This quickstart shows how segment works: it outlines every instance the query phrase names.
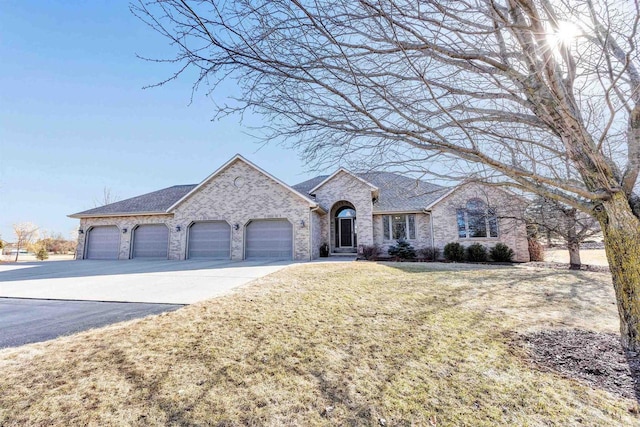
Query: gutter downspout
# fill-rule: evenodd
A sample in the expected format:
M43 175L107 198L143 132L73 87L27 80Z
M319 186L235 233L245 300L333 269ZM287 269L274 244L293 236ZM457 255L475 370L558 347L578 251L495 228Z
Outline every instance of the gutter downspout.
M424 209L423 211L424 213L429 215L430 225L431 245L431 246L434 250L435 248L434 229L432 211L430 210Z

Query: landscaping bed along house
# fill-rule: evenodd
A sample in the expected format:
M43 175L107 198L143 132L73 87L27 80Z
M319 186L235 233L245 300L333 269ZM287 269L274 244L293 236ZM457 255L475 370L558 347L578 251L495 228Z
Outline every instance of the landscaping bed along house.
M447 263L380 263L330 262L294 265L256 281L230 295L194 304L170 313L129 321L46 342L0 351L0 425L179 426L521 426L638 426L638 356L621 350L618 341L618 317L609 274L605 273L541 268L525 264L511 266Z
M484 263L510 264L514 256L513 250L503 243L498 243L489 248L479 243L475 243L466 247L459 243L453 242L445 245L442 253L438 248L430 247L415 249L407 240L399 239L395 245L390 246L386 252L378 245L366 245L359 248L358 260L405 262L436 262L434 261L457 262Z

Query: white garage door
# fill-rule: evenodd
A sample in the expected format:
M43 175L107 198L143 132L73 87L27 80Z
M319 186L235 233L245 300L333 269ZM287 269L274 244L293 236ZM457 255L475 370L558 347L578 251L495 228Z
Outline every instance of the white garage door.
M257 258L292 259L293 235L292 225L286 220L252 220L248 225L246 229L246 247L245 254L246 258Z
M133 258L162 258L166 259L168 256L168 228L163 224L146 224L135 227L133 238Z
M223 221L216 221L214 222L199 222L195 223L189 228L188 247L188 258L207 258L230 259L230 242L231 230L229 224Z
M90 229L87 236L87 242L86 259L118 259L119 254L120 236L120 230L115 226L98 226Z

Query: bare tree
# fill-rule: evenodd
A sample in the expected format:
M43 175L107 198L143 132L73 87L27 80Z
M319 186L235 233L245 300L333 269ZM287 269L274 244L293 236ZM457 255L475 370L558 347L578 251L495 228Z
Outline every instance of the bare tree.
M119 196L115 195L112 191L111 188L105 186L103 189L103 193L101 198L95 198L94 201L94 207L98 207L110 204L120 200Z
M18 260L19 254L21 249L25 248L33 242L37 238L38 232L38 227L30 222L24 222L22 223L18 223L13 225L13 229L16 240L15 247L16 251L15 262L19 261Z
M626 348L640 350L640 221L631 208L637 199L633 192L640 169L640 73L638 23L640 19L638 0L420 0L237 0L232 2L171 0L141 1L131 10L167 38L177 50L176 73L168 81L191 69L198 73L193 89L206 84L212 91L231 78L238 82L239 94L227 104L216 105L219 114L257 110L268 119L265 137L282 136L315 166L328 162L394 166L417 169L454 179L470 175L544 196L594 216L601 224L620 314L622 343Z
M526 215L528 224L537 227L538 232L543 232L550 238L551 236L559 238L564 241L569 252L571 269L580 269L581 265L580 250L580 244L589 238L598 235L601 231L598 221L592 216L555 200L546 199L542 197L538 197L531 204L527 210Z

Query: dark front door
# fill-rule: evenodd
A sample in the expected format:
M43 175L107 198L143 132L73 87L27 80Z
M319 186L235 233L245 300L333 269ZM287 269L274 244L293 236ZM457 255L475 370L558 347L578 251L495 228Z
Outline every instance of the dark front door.
M339 230L340 242L339 247L353 247L353 218L339 218Z

